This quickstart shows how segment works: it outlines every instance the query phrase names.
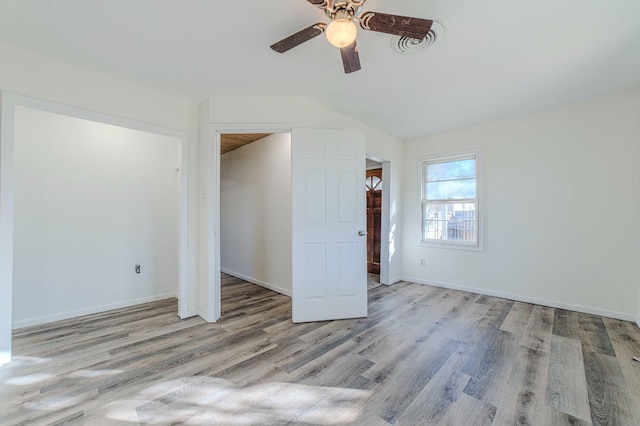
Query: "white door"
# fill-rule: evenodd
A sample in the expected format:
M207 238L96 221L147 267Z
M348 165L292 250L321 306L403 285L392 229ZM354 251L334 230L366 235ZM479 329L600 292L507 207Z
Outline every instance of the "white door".
M367 316L365 173L365 139L363 133L312 129L293 129L292 134L292 296L293 322L299 322L363 317Z

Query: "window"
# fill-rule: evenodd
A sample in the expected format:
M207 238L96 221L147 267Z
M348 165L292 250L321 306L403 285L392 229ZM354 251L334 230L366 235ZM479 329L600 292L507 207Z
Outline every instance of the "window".
M373 191L378 191L382 190L381 180L380 176L381 174L381 169L375 169L373 170L367 170L366 185L366 192Z
M431 243L463 248L479 248L478 195L478 152L461 155L433 158L422 161L422 243Z

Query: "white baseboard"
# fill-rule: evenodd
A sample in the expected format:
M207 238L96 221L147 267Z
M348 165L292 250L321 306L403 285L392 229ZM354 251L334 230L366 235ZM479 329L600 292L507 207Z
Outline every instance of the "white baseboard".
M239 278L243 280L260 286L276 292L287 296L291 298L291 291L272 284L268 283L262 281L245 275L234 271L229 270L225 268L220 268L220 271L229 275Z
M197 314L200 318L209 323L213 323L217 321L216 320L212 320L209 316L204 310L198 309Z
M199 316L200 313L198 309L190 309L192 310L188 310L184 315L180 316L180 319L187 319L195 316Z
M403 277L397 277L390 279L388 286L389 285L390 285L403 281Z
M12 327L13 329L42 324L87 315L104 312L116 309L172 298L177 298L177 292L169 292L158 295L135 299L87 308L34 318L13 322Z
M418 278L404 277L404 281L463 291L472 293L485 295L512 300L562 309L570 310L590 314L633 322L636 321L640 327L640 318L636 318L632 315L585 306L544 299L489 290L446 283L423 280Z

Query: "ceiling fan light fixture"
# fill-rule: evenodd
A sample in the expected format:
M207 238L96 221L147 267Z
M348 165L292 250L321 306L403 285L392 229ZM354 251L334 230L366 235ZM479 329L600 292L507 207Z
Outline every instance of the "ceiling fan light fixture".
M343 48L351 45L356 40L357 34L357 27L353 21L349 18L336 18L327 26L325 31L328 42L338 48Z

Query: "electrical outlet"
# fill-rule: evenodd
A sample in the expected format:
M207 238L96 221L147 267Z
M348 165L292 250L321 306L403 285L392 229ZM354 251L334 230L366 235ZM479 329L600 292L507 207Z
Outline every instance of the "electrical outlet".
M135 272L136 274L140 274L141 272L141 265L137 264L136 266L135 264Z
M422 258L420 260L420 266L425 266L425 260L426 259Z

